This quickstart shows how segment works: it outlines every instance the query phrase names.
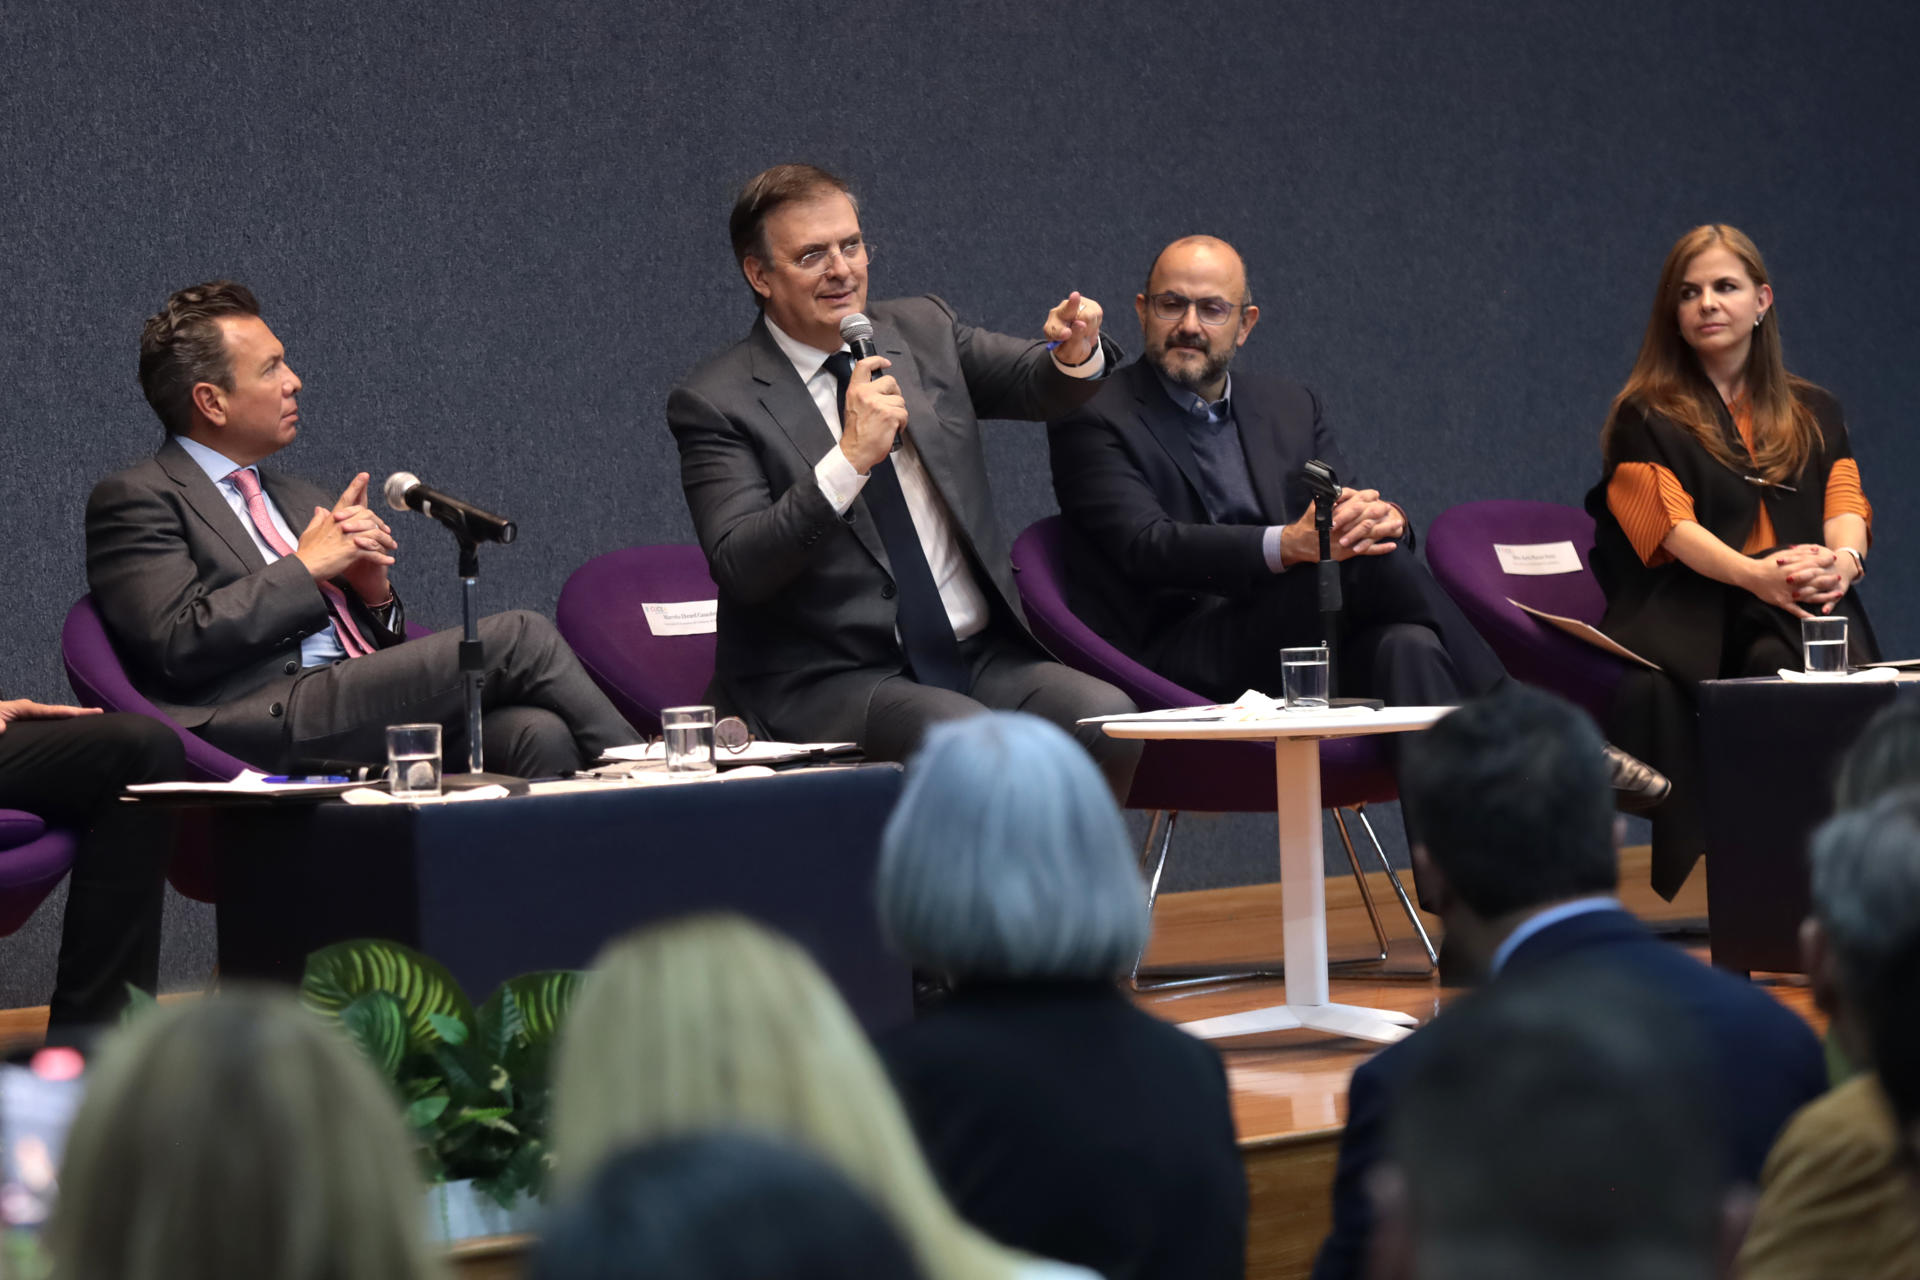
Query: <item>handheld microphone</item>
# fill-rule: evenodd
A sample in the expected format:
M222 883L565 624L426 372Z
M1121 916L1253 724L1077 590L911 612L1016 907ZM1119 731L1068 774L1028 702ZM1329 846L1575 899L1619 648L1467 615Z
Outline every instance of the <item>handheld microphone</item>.
M444 524L458 536L471 542L512 543L517 535L517 528L512 521L427 487L411 472L398 472L389 476L383 487L384 497L394 511L415 510Z
M877 355L878 351L873 339L874 329L872 322L863 313L855 312L842 317L839 323L840 334L846 343L855 362ZM889 452L897 452L900 447L905 430L904 426L895 434ZM879 375L876 370L873 375L876 379Z

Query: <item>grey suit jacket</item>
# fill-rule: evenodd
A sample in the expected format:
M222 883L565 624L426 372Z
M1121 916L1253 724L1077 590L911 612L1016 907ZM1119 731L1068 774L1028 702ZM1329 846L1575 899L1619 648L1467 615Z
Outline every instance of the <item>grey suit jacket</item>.
M714 702L748 718L759 732L800 740L859 740L873 688L904 668L896 633L895 590L883 545L861 496L839 517L819 489L812 469L836 443L809 393L761 319L743 341L699 366L668 398L668 420L679 447L684 493L720 595ZM877 349L890 359L908 409L908 432L996 611L1026 627L1011 569L1009 547L990 495L979 427L981 418L1041 420L1069 412L1097 392L1101 380L1074 380L1058 371L1043 343L979 330L959 322L945 302L930 296L870 304ZM1103 339L1110 369L1121 354Z
M247 759L271 759L284 743L286 696L301 673L300 641L331 623L324 598L300 561L290 556L268 564L213 482L176 441L169 437L155 456L101 480L88 499L85 522L88 582L95 603L135 686L186 728L198 728L220 713L223 745ZM314 507L331 507L335 499L304 480L261 467L262 488L297 529ZM356 624L369 641L381 649L401 642L404 624L398 607L384 626L342 582Z

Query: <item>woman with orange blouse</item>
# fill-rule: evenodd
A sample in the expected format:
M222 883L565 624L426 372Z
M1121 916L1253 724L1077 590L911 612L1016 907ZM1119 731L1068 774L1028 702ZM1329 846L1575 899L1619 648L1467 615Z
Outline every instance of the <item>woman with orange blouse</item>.
M1602 431L1605 475L1586 500L1597 526L1592 565L1609 602L1600 629L1660 666L1665 674L1636 669L1624 679L1609 729L1613 740L1667 774L1675 782L1670 800L1654 812L1654 888L1671 898L1705 845L1698 810L1697 736L1693 727L1692 684L1713 678L1758 675L1801 666L1799 619L1822 614L1847 614L1851 661L1877 658L1871 629L1853 589L1865 572L1872 520L1837 399L1784 369L1773 291L1758 249L1734 227L1709 223L1684 234L1668 255L1640 353Z

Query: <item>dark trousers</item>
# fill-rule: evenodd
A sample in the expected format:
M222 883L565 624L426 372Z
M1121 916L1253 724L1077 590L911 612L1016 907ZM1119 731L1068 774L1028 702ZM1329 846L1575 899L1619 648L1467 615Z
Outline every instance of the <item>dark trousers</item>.
M184 752L177 734L157 721L131 714L106 714L62 720L17 720L0 732L0 807L24 810L80 835L70 879L49 1022L56 1028L110 1020L124 1004L126 983L151 991L157 984L164 878L172 847L172 812L158 806L120 804L116 798L127 784L183 778Z
M1108 737L1096 726L1078 726L1081 718L1128 713L1138 709L1124 693L1105 682L1046 657L998 619L984 631L960 644L971 678L969 695L917 683L902 675L878 685L869 702L862 748L870 759L907 760L930 725L993 710L1020 710L1050 721L1074 736L1095 760L1119 803L1124 805L1144 743Z
M464 681L458 665L459 631L446 631L304 673L286 698L287 739L282 759L257 763L279 770L324 770L337 765L386 763L385 729L391 724L436 722L444 727L443 756L449 768L461 768L467 755ZM592 763L605 749L640 739L595 685L549 620L535 613L516 611L483 617L478 626L486 664L482 729L484 760L487 770L522 777L546 777L570 773ZM221 746L225 709L200 730L209 741ZM236 703L233 714L259 714L254 707Z
M1507 677L1499 659L1412 553L1402 548L1381 556L1352 558L1339 564L1343 601L1337 643L1337 695L1378 697L1390 705L1453 705L1488 691ZM1281 688L1279 650L1284 647L1319 644L1323 635L1314 565L1300 565L1276 575L1250 596L1215 600L1181 620L1158 640L1154 664L1168 678L1216 699L1231 700L1250 688L1277 696Z

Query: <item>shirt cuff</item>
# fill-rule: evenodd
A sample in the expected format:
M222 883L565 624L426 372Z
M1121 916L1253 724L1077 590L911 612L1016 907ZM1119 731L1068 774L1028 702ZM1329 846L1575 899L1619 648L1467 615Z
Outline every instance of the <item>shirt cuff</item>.
M1067 376L1078 379L1090 379L1102 376L1106 368L1104 344L1098 342L1092 356L1078 365L1069 366L1061 362L1056 350L1053 354L1053 361L1057 369Z
M860 475L841 449L834 447L816 465L814 472L819 489L837 515L844 515L866 484L868 477Z
M1277 574L1283 571L1282 550L1283 526L1269 526L1264 529L1262 544L1262 554L1269 571Z

